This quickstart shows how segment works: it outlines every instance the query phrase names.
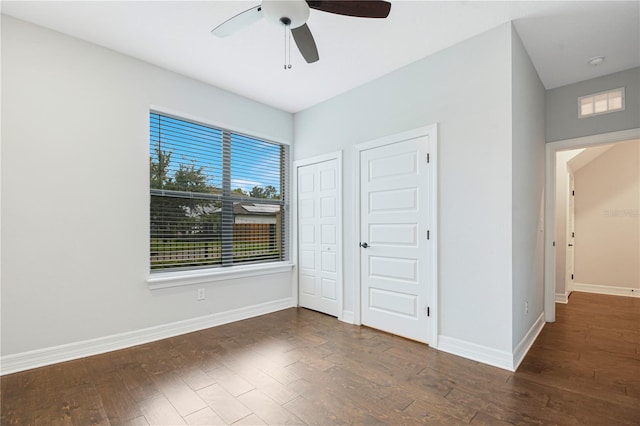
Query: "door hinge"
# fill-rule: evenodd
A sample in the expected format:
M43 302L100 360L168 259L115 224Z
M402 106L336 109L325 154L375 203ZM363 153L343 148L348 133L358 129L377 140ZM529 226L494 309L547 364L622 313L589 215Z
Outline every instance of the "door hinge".
M555 245L555 241L553 241L553 247L555 247L556 243Z
M426 156L427 163L430 163L430 155L428 152Z
M427 240L430 240L430 230L427 230Z
M430 307L427 307L427 317L431 316L430 315Z
M575 196L575 190L572 190L572 196Z
M571 279L574 280L574 274L571 274Z
M575 232L572 232L572 238L575 237Z

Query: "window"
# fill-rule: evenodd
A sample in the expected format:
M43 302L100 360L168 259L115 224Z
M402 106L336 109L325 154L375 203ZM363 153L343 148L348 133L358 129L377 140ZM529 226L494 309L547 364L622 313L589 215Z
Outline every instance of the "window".
M282 261L287 259L286 248L288 146L266 141L151 111L150 118L150 267L152 271L180 270L223 267L243 264Z
M624 88L619 88L608 91L584 96L578 98L579 118L582 118L612 112L625 110L624 96L625 94Z

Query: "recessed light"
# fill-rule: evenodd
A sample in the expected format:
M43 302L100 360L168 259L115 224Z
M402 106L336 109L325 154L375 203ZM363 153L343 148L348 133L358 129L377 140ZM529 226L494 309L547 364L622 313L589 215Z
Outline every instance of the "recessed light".
M597 66L603 63L605 59L605 57L603 56L597 56L588 60L587 63L593 66Z

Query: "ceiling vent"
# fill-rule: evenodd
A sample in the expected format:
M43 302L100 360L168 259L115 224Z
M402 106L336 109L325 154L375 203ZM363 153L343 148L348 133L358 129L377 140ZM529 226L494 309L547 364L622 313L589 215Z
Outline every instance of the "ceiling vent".
M623 87L607 91L583 96L578 98L578 114L579 118L584 118L613 112L625 110L625 89Z

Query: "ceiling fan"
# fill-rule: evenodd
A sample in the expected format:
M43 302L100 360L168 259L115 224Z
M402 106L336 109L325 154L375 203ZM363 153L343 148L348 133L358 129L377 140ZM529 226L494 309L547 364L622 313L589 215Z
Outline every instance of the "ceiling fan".
M318 61L319 57L316 44L312 34L307 24L311 9L347 16L369 18L386 18L389 14L391 7L391 3L381 0L263 0L261 4L238 14L214 28L211 33L219 37L226 37L256 22L264 17L267 21L286 27L284 31L289 30L300 52L307 63L312 63ZM287 34L285 31L285 42Z

